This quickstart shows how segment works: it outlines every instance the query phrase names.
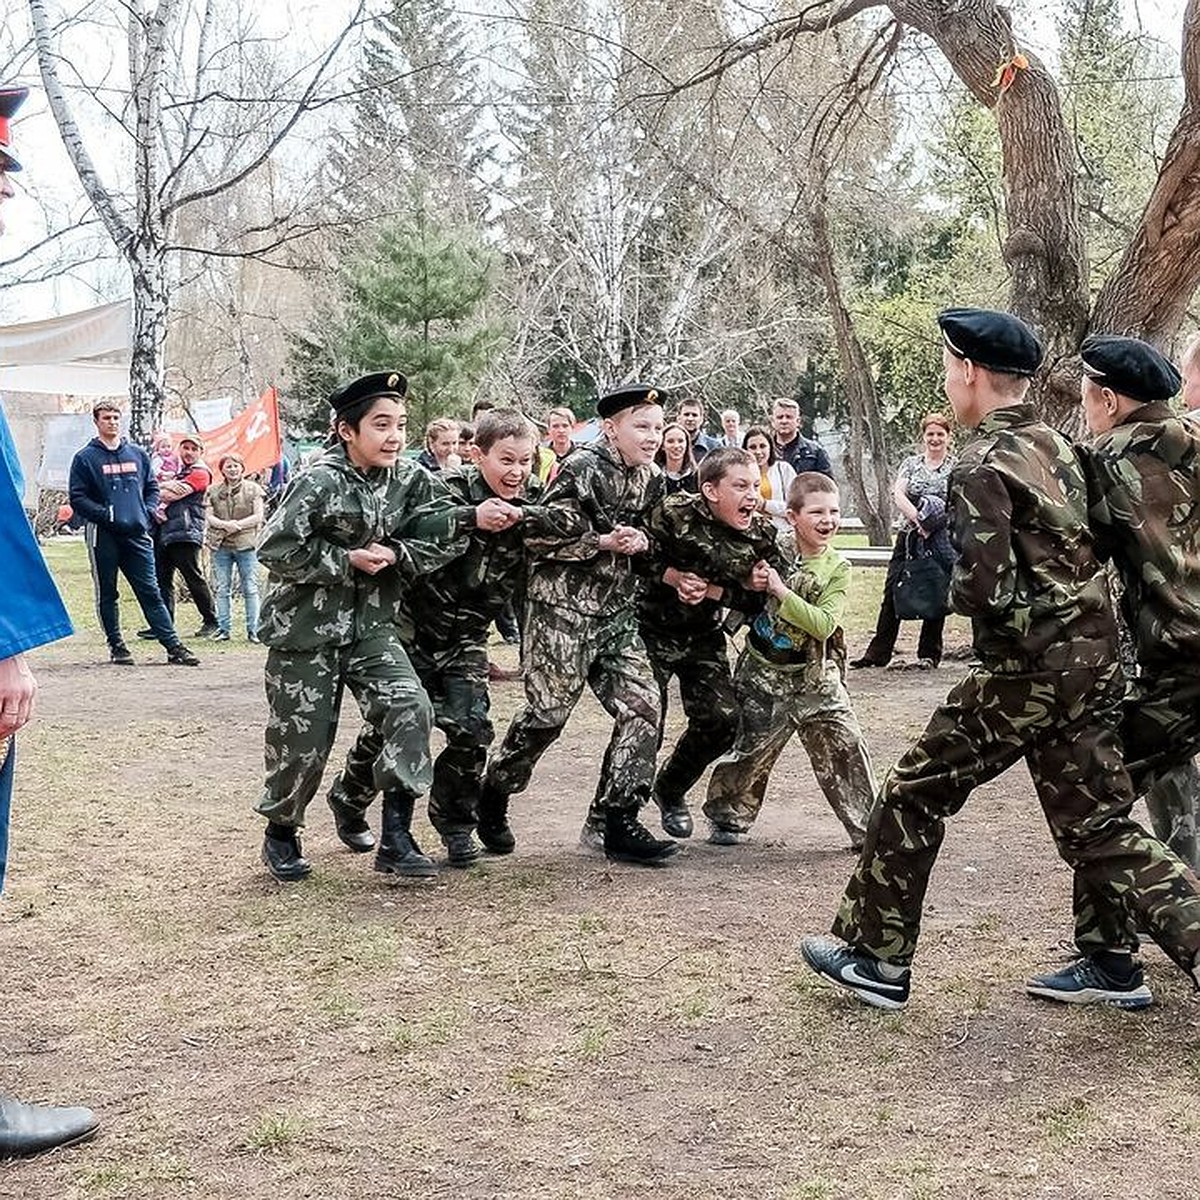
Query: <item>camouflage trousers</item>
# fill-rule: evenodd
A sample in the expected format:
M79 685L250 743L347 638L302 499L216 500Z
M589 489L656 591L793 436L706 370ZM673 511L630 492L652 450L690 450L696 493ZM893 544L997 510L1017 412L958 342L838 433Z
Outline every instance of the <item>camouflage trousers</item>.
M659 693L661 711L657 744L661 747L664 736L669 683L673 676L678 678L682 706L688 724L654 779L655 800L669 805L680 803L709 766L732 747L738 724L738 706L729 664L725 633L720 629L684 640L670 637L644 628L642 634Z
M1200 873L1200 774L1196 762L1192 760L1162 775L1153 781L1144 797L1155 835L1196 873Z
M1119 666L1112 666L1033 673L992 673L978 668L954 688L934 713L924 733L890 773L869 824L866 842L832 928L836 936L882 960L907 967L915 952L926 889L944 835L945 819L960 810L973 790L1024 758L1058 850L1079 880L1121 914L1134 910L1169 957L1190 972L1200 948L1200 899L1182 863L1130 817L1134 791L1122 763L1115 727L1123 690Z
M524 626L523 660L526 704L513 720L488 766L486 787L506 796L524 791L542 754L560 735L586 684L615 722L605 753L592 809L626 808L645 804L650 798L656 757L659 721L658 689L632 611L608 617L584 615L563 607L530 601Z
M411 662L433 706L435 725L445 733L446 745L434 760L428 807L430 820L439 835L474 831L487 749L495 735L489 715L488 669L486 647L466 642L449 646L423 645L418 639L407 644ZM365 722L330 793L330 804L351 816L364 814L376 795L375 765L383 745L383 736L375 726Z
M1119 730L1127 769L1136 795L1144 794L1156 835L1194 870L1196 865L1196 805L1200 800L1194 787L1197 772L1191 758L1200 748L1200 675L1195 670L1175 675L1158 674L1134 682L1127 697ZM1128 948L1136 949L1138 920L1129 898L1122 893L1116 898L1076 879L1076 943L1084 950Z
M817 664L802 670L788 671L773 667L746 649L738 662L734 681L740 717L733 749L713 769L703 810L710 822L743 832L749 829L761 809L770 772L794 731L810 759L819 786L856 847L862 843L876 788L865 740L835 663Z
M343 690L348 687L357 701L365 723L379 731L382 745L372 764L375 788L417 797L429 787L432 776L429 748L432 714L430 703L400 642L392 630L379 629L348 646L333 646L305 652L270 649L267 654L265 680L269 711L265 742L265 782L263 798L255 811L281 825L302 826L306 809L317 790L335 739Z

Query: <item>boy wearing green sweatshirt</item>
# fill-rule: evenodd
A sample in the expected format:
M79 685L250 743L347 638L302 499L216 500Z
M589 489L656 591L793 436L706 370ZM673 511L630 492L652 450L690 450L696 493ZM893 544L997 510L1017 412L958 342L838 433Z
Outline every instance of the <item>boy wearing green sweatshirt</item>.
M742 844L761 807L769 774L793 731L799 734L823 793L848 832L852 847L860 849L876 790L867 748L844 685L845 651L842 623L851 567L831 546L840 522L839 496L835 482L820 472L798 474L788 489L786 517L793 530L798 559L787 581L772 567L767 578L768 607L752 624L734 679L741 714L734 748L713 770L703 811L711 824L709 843L727 846Z

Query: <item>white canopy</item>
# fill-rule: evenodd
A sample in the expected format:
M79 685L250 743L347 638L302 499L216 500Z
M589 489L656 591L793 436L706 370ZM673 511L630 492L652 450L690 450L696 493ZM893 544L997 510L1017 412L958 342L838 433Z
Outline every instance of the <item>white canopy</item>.
M43 320L0 327L0 391L88 396L118 396L127 394L131 338L131 301L125 300L81 312Z

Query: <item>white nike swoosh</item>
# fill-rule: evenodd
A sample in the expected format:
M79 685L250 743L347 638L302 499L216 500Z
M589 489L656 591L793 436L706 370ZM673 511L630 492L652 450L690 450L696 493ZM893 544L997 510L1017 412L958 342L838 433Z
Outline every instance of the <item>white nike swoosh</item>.
M872 979L859 974L856 964L850 963L842 967L837 976L843 981L852 984L865 987L872 990L888 990L896 992L903 992L902 983Z

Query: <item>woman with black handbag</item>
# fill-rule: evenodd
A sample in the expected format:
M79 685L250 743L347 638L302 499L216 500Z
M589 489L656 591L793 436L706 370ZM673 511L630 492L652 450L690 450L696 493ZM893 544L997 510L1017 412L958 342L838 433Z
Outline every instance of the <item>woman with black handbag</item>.
M921 453L910 455L901 462L892 496L905 522L897 535L888 571L875 632L863 655L849 663L850 668L885 667L892 658L902 618L896 607L896 588L906 574L905 564L910 554L924 558L932 548L926 544L935 531L921 524L918 508L924 498L939 498L944 505L953 460L949 453L951 429L949 418L938 412L930 412L921 422ZM923 669L935 669L942 659L944 614L923 619L918 645L917 666Z

